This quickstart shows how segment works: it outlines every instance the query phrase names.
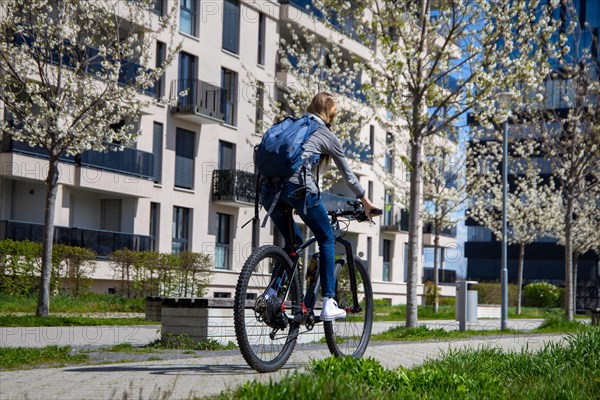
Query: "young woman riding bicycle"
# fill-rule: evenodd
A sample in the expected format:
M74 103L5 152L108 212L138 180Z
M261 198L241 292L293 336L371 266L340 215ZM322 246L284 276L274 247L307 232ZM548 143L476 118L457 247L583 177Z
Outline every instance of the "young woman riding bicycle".
M319 122L319 126L304 144L302 157L305 161L305 165L281 185L268 179L262 179L260 185L260 195L263 206L268 210L275 226L284 238L284 250L294 258L296 246L303 243L303 237L293 218L294 210L313 232L319 246L319 254L320 276L323 300L323 309L320 315L321 321L331 321L346 317L346 311L339 308L334 298L336 282L334 260L334 250L335 238L327 212L321 201L318 184L313 178L317 173L318 169L331 159L341 173L344 180L363 205L365 214L369 216L379 209L365 196L365 191L349 166L340 141L330 130L336 115L336 105L334 97L322 91L314 97L307 109L308 115ZM277 192L281 191L277 198ZM276 204L272 207L274 200Z

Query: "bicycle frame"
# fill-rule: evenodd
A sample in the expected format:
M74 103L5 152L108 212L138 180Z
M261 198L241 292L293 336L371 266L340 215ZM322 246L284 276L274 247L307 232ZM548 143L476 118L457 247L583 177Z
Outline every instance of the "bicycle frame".
M362 311L358 299L356 278L356 274L352 244L340 236L336 236L335 241L344 247L346 255L346 261L348 265L350 284L353 300L352 312L357 313ZM303 291L301 287L302 292L301 297L303 300L302 309L304 318L308 309L313 310L316 302L316 296L313 297L312 304L305 304L304 302L308 293L308 288ZM315 237L311 237L299 246L296 250L296 254L301 253L317 241ZM300 272L299 263L300 258L298 257L293 266L294 275L295 274ZM317 274L317 280L314 289L316 295L320 290L320 274ZM337 219L331 223L333 224L337 224ZM320 321L316 316L316 322ZM320 271L321 265L319 265L319 273Z

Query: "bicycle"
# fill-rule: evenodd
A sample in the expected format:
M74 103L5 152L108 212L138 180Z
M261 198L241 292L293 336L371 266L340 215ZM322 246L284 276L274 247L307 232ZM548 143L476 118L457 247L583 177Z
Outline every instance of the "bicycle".
M333 321L320 321L319 316L313 312L320 289L319 271L314 271L314 279L310 281L305 294L300 283L301 268L300 255L317 240L312 236L296 249L295 253L288 255L282 248L272 245L264 245L255 250L246 261L238 279L234 302L234 325L239 348L248 365L259 372L272 372L281 368L288 360L294 349L299 335L311 331L317 323L322 322L327 345L331 355L361 357L367 349L373 322L373 297L371 283L367 269L359 258L354 255L351 243L343 238L346 232L340 229L340 222L346 223L346 230L351 220L362 222L371 220L365 214L360 202L347 202L353 209L328 211L334 232L336 243L340 243L345 249L345 258L336 259L336 300L340 308L344 308L348 315L343 319ZM305 326L305 332L301 332L301 326ZM380 209L372 214L381 214Z

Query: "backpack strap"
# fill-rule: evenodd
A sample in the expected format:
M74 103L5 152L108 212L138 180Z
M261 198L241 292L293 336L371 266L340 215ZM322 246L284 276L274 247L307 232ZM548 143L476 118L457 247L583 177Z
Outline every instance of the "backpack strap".
M261 229L265 227L269 216L270 216L274 209L278 201L282 191L283 190L284 180L281 180L278 191L277 191L273 200L265 216L261 225Z

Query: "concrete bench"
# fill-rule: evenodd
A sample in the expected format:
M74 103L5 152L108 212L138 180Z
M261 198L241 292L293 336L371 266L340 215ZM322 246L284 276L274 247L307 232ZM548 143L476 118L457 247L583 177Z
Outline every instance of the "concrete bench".
M163 298L161 304L161 336L164 341L170 336L185 335L194 342L199 342L207 340L215 340L225 345L230 342L237 343L235 335L233 316L233 299L195 298ZM323 337L323 324L317 324L312 331L305 333L305 328L301 327L301 334L298 338L298 343L308 343L318 341ZM248 308L247 313L254 319L254 312Z

